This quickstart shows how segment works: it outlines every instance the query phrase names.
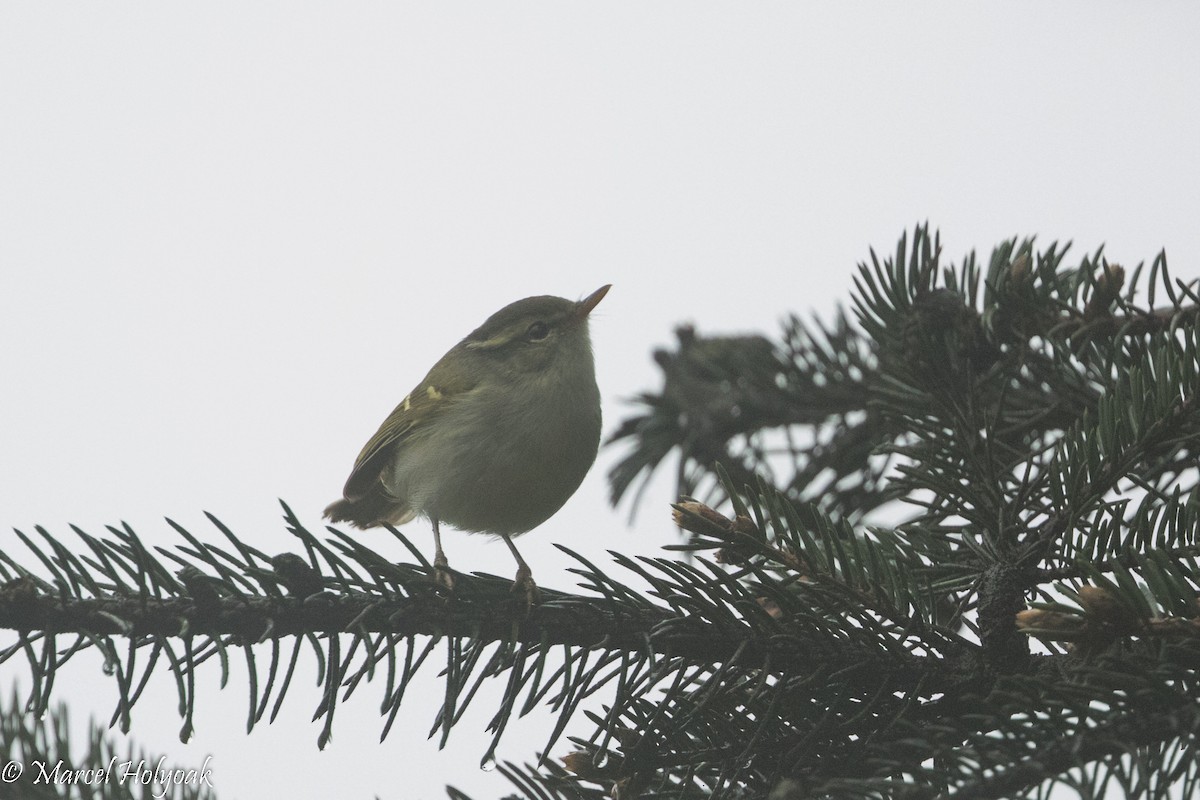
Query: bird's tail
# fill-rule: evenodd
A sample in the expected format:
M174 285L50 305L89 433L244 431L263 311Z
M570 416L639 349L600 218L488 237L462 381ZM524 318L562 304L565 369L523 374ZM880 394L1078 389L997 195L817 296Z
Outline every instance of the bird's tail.
M342 498L330 504L324 511L324 516L333 523L347 522L356 527L362 529L388 524L399 525L411 520L415 515L406 505L389 502L386 498L377 495L354 499Z

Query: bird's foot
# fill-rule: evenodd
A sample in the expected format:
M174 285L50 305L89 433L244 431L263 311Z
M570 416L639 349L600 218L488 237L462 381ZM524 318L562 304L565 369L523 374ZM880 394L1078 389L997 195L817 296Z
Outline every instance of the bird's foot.
M433 564L434 569L433 578L435 585L445 589L447 593L454 593L454 579L453 574L449 569L448 561L443 553L438 553L435 557Z
M530 569L522 564L517 571L511 591L523 601L526 613L535 605L540 602L540 594L537 586L532 577Z

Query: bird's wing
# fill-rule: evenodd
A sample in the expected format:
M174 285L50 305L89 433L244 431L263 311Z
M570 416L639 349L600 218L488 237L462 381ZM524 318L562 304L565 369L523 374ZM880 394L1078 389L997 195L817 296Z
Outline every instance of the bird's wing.
M361 499L376 485L394 453L412 433L434 422L457 399L474 388L476 381L472 378L460 378L456 380L445 374L440 362L415 389L401 401L363 448L344 487L343 494L347 500Z

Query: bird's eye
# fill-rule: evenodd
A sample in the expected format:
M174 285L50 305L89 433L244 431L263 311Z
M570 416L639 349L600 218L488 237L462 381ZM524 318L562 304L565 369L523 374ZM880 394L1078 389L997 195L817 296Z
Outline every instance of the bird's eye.
M545 339L549 333L549 326L544 322L540 321L536 321L529 326L526 333L527 339L531 341L539 341Z

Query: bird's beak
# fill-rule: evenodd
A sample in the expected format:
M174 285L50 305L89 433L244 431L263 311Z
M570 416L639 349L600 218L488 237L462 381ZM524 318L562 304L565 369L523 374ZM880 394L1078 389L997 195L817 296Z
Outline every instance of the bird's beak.
M603 286L584 299L578 302L576 307L575 318L580 321L585 320L591 312L599 303L604 297L611 287L611 283Z

